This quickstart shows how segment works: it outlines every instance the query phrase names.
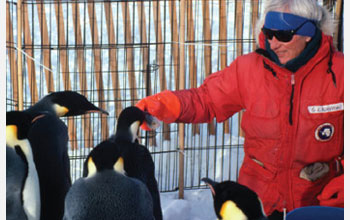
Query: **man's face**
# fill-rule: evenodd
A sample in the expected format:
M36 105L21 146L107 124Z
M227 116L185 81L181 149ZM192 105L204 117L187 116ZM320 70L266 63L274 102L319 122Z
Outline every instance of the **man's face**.
M311 37L304 36L298 35L294 35L291 41L287 42L283 42L279 41L274 37L270 40L268 40L271 50L275 52L278 57L281 64L285 64L289 61L297 57L304 49L306 45L311 39Z

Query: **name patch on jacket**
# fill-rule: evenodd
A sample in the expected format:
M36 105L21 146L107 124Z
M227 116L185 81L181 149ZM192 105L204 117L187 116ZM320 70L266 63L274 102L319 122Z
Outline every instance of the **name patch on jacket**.
M344 103L338 103L334 104L325 105L315 106L308 106L308 110L310 114L324 113L340 111L344 110Z

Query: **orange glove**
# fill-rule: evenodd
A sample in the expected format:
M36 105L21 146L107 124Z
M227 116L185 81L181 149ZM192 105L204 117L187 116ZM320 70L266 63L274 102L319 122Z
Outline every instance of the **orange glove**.
M175 122L178 117L179 117L181 110L180 100L179 100L177 96L170 91L169 90L165 90L161 92L151 96L146 97L140 100L135 106L142 110L147 112L153 116L166 123L170 123ZM144 122L141 127L142 129L146 130L150 130L146 124L145 122Z
M320 202L321 207L322 206L328 206L344 208L344 174L341 175L332 179L324 188L322 192L317 198ZM343 166L344 168L344 160L343 158L341 162Z

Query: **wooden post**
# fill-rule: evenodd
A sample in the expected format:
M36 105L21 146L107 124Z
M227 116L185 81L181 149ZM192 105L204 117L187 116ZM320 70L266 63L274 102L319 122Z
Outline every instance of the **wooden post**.
M44 2L40 0L36 0L37 4L39 23L41 32L42 46L50 47L50 44L48 34L48 30L47 25L45 8L43 6ZM46 69L44 71L45 73L47 89L47 92L52 92L55 90L54 85L52 73L53 75L53 73ZM42 50L44 66L50 68L51 64L51 59L50 61L51 54L50 49L45 49L43 48Z
M139 23L139 30L140 34L141 44L146 45L147 43L147 38L146 23L146 19L144 7L144 3L140 1L138 1L137 4ZM148 58L149 54L149 48L145 46L145 47L142 48L142 62L143 66L142 68L144 73L143 76L145 80L144 81L144 87L147 88L147 70L149 62ZM152 88L150 85L148 89L149 94L153 94L152 92Z
M35 64L33 60L26 57L27 62L27 70L28 80L31 98L31 103L33 104L37 102L38 100L38 92L36 80L36 75ZM24 47L31 47L32 45L32 40L29 21L28 5L27 4L23 4L22 6L24 14L24 23L23 27L24 35ZM25 51L30 57L34 57L34 55L33 48L27 48L29 49L25 49Z
M82 95L86 96L87 98L87 90L86 67L84 51L84 50L80 49L76 49L79 77L80 87ZM81 25L80 20L80 15L79 4L75 2L73 3L72 4L72 10L73 24L75 36L75 42L77 46L83 46L82 37ZM84 118L82 124L83 122L84 138L84 148L93 147L93 143L94 138L92 130L91 122L90 118L91 118L90 114L87 114L82 117Z
M211 26L210 22L209 5L209 1L207 0L202 0L203 21L203 27L204 43L208 43L211 42ZM205 75L206 77L210 75L212 71L212 67L211 63L212 61L211 57L212 53L212 49L211 46L204 46L204 55ZM211 135L215 135L215 126L213 122L209 122L211 123L208 123L209 130L209 134Z
M185 87L185 44L184 46L185 40L185 27L186 9L186 5L187 1L185 0L181 0L180 3L180 38L179 40L180 44L179 71L179 89L184 89ZM179 151L180 149L179 156L179 199L184 199L184 153L185 133L184 124L180 122L179 127Z
M164 43L162 35L162 29L160 4L158 3L161 1L153 1L152 3L153 7L154 25L156 36L157 48L156 46L158 64L159 66L159 76L160 90L162 91L167 89L167 85L166 82L167 82L165 74L164 61ZM163 139L166 140L170 140L170 128L169 124L163 123Z
M134 48L129 46L133 44L132 40L131 27L130 12L128 3L127 1L125 2L120 2L121 6L123 15L124 23L124 36L126 47L126 60L128 71L128 77L130 93L131 103L132 105L136 103L137 97L138 97L136 87L136 80L134 70L135 70L134 59Z
M138 15L139 21L139 28L141 43L143 46L141 50L142 52L142 66L144 82L144 88L146 88L146 96L152 95L153 94L150 79L148 79L150 73L149 60L149 48L148 44L146 47L147 41L147 39L146 20L144 2L142 1L138 1L137 4ZM153 131L148 131L146 137L146 146L155 146L157 145L155 136L157 132Z
M236 1L235 16L235 36L237 41L236 46L236 57L242 55L243 51L242 41L243 35L243 2L241 1ZM242 115L243 117L243 113L242 111L238 113L239 120L239 126L240 124L241 126ZM240 125L239 136L244 137L244 133L241 127Z
M21 52L22 46L22 0L17 0L17 49L18 47L17 54L17 59L18 83L18 110L21 111L23 110L23 82L22 63L22 50Z
M102 49L98 48L99 44L99 38L97 26L97 21L95 11L95 4L93 1L89 0L88 3L88 9L90 25L90 28L93 44L96 48L93 49L94 55L94 67L95 73L96 87L98 92L99 106L100 108L105 109L106 105L104 101L104 95L103 91L104 89L102 72L101 71L101 50ZM101 136L103 140L107 139L108 137L108 130L107 117L103 115L101 115Z
M195 46L193 45L188 45L188 50L189 68L189 72L190 88L197 88L197 70L196 55ZM187 4L187 33L187 39L190 43L195 41L195 28L194 23L193 6L192 8L193 1L188 1ZM200 134L200 128L198 124L192 124L192 132L195 136L195 134Z
M65 90L71 90L71 86L69 70L68 58L67 51L60 48L62 46L66 46L65 31L63 16L63 11L62 4L61 0L58 0L55 4L55 10L57 27L58 39L59 58L61 69L62 74L62 78ZM76 149L78 148L77 144L76 131L75 122L74 118L70 118L67 120L68 128L69 139L71 142L71 147L72 149Z
M339 43L339 35L341 35L342 22L341 22L343 11L343 0L337 0L336 3L336 7L335 16L336 26L334 35L333 40L334 46L335 48L339 48L339 44L342 45L340 41Z
M115 103L114 101L115 107L115 114L116 118L117 118L122 110L122 106L120 101L119 100L121 99L119 83L118 74L118 66L117 49L113 48L109 48L109 58L110 72L112 80L114 97ZM107 30L108 34L108 41L110 45L115 45L116 43L115 31L114 26L113 13L111 7L111 2L104 2L105 13Z
M16 64L16 59L14 47L14 39L13 32L12 19L11 21L9 2L6 2L6 26L7 24L6 38L8 54L8 57L10 66L10 70L12 86L12 94L14 101L19 101L15 99L15 95L19 96L18 95L18 81L17 76L18 78ZM14 110L18 110L18 105L14 105Z
M169 14L171 29L172 42L177 42L179 41L178 30L178 25L176 9L176 2L174 1L169 1ZM175 82L178 81L178 64L179 54L178 56L179 50L179 44L177 43L172 43L172 52L174 71L174 76ZM175 83L175 89L178 90L179 84Z
M219 49L220 53L220 68L221 70L227 67L227 46L226 48L227 42L226 44L227 36L227 23L226 4L226 0L220 0L219 4L220 4L219 10L220 20L219 39L220 39L219 43L220 45ZM224 132L225 134L229 134L230 131L229 120L226 120L224 123Z
M252 36L254 40L255 38L255 28L258 17L259 11L259 0L251 0L251 11L252 9L251 18L251 24L252 22L251 28L253 31ZM253 42L253 50L255 50L258 43L259 42L255 42L254 44Z

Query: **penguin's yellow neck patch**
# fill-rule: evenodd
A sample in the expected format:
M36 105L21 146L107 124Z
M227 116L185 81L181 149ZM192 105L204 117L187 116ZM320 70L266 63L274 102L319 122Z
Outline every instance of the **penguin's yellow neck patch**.
M115 163L113 167L115 171L116 171L124 175L125 175L124 165L124 161L122 157L119 157L119 158L116 163Z
M60 117L66 115L69 111L69 109L63 106L56 104L54 104L54 109L56 113L57 116Z
M17 134L18 130L17 126L15 125L7 125L6 128L6 144L10 146L10 147L14 147L16 142L18 142Z
M26 139L19 140L17 136L18 128L16 125L7 125L6 128L6 145L13 148L16 146L19 146L26 156L29 161L32 157L32 153L29 141Z
M89 157L87 166L88 168L88 176L86 177L91 177L93 175L97 172L97 169L93 160L92 157Z
M243 213L241 209L238 208L236 204L232 201L229 200L229 201L224 202L220 210L220 214L223 220L248 220L247 216Z

